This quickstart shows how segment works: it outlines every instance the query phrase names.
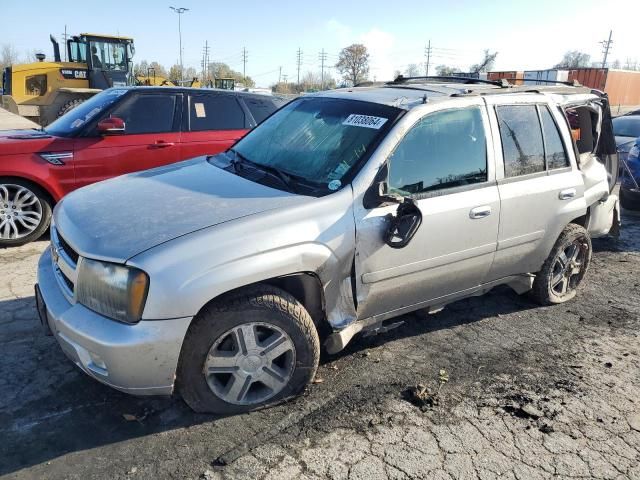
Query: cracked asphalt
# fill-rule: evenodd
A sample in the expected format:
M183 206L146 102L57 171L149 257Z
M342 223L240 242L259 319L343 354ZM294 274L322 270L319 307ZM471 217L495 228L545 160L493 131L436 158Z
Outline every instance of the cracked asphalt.
M298 399L269 409L226 418L192 413L179 398L135 398L110 389L87 377L66 359L52 337L42 335L32 294L38 255L48 246L46 241L0 252L0 445L0 477L14 479L51 478L87 479L96 478L318 479L501 478L514 479L565 478L640 479L640 217L625 216L621 239L594 239L593 264L576 299L566 304L542 308L502 287L486 295L458 302L433 316L420 312L402 317L406 324L383 335L359 339L337 356L323 358L316 382ZM431 406L421 408L406 400L406 388L421 384L436 392L441 368L448 377Z

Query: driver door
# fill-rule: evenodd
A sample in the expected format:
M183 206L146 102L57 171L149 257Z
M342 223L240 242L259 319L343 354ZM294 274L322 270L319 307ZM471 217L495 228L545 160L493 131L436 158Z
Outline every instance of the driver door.
M125 123L125 130L122 134L99 135L96 129L90 136L76 138L74 156L76 188L120 175L161 166L176 162L181 159L180 144L181 139L180 124L182 101L182 95L168 92L133 93L111 111L110 116L121 118Z
M433 112L424 116L407 132L388 159L388 193L413 199L422 215L422 223L409 243L402 248L392 248L384 242L384 235L399 205L391 205L368 209L361 207L356 210L356 282L359 318L396 313L416 307L443 303L458 293L472 290L483 282L489 271L496 251L500 203L493 165L493 148L486 109L482 100L477 99L470 106Z

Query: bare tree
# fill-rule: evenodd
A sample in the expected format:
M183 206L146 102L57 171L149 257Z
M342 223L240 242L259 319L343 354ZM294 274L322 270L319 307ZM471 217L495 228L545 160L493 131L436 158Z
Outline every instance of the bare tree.
M581 68L590 66L590 55L576 50L568 51L564 54L562 59L559 63L554 66L554 68Z
M417 64L412 63L408 65L405 71L406 76L411 77L419 76L420 74L420 70Z
M3 44L0 50L0 71L3 71L5 67L12 65L18 62L19 55L16 49L10 44Z
M492 69L495 63L496 58L499 52L490 53L488 49L484 49L484 56L480 63L475 64L470 67L470 72L475 73L479 73L486 72Z
M335 65L338 71L342 74L345 81L353 85L367 79L369 71L369 55L366 48L363 44L353 44L342 49L340 53L338 63Z

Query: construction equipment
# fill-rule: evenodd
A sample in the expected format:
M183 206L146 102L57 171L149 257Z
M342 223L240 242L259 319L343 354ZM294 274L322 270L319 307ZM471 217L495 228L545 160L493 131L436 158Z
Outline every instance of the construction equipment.
M215 88L233 90L235 89L235 79L233 78L215 78L214 84Z
M8 66L3 73L2 84L3 89L2 106L6 109L35 121L43 126L50 123L90 97L105 89L116 86L134 85L135 81L132 74L132 58L135 52L133 39L128 37L83 33L67 40L66 45L68 61L61 61L59 44L54 37L50 34L54 55L53 61L45 61L45 55L41 53L35 54L38 62Z

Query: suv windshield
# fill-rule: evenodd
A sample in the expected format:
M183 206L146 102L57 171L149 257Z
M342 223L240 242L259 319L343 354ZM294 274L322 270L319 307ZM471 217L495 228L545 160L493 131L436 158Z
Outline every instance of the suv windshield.
M105 110L118 100L123 95L129 91L126 89L113 88L104 91L92 97L47 126L44 131L49 134L62 137L69 137L75 134L89 121Z
M359 167L360 160L372 150L403 110L384 105L360 101L318 97L297 99L279 110L241 140L233 147L233 151L251 163L280 171L289 176L330 191L340 189L346 177Z

